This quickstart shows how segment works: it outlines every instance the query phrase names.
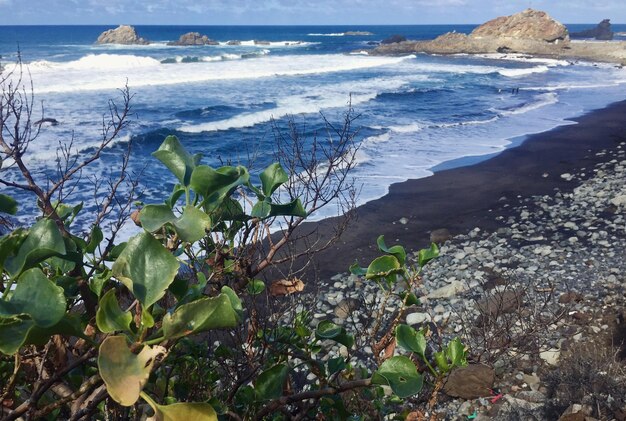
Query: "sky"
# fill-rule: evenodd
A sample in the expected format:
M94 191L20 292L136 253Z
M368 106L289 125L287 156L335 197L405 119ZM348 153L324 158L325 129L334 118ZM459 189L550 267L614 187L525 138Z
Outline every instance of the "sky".
M530 7L548 12L554 18L564 23L596 23L605 18L610 18L613 23L626 23L626 0L394 0L0 0L0 25L57 24L111 24L234 25L263 25L420 24L479 24L497 16L508 15Z

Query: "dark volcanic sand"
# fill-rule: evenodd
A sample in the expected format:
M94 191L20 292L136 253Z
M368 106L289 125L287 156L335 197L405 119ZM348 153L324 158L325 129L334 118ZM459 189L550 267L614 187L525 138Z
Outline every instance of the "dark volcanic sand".
M507 204L518 204L517 196L552 195L557 187L562 192L574 189L577 182L564 180L561 175L582 168L593 169L594 164L607 159L595 154L601 150L615 148L619 142L626 140L626 100L574 119L578 124L562 126L550 131L530 136L521 145L507 150L490 159L471 166L439 171L432 176L392 185L388 194L380 199L369 202L357 209L357 219L352 222L337 244L315 256L313 262L320 278L328 278L338 273L345 272L356 259L365 267L378 254L375 244L378 235L383 234L388 244L400 243L411 251L428 245L430 231L445 227L454 235L468 232L475 227L491 232L505 224L494 219L499 215L507 215ZM320 222L304 224L303 229L310 230L316 228L323 234L331 233L336 222L332 218ZM397 222L403 217L409 219L406 225ZM593 175L590 170L585 176Z

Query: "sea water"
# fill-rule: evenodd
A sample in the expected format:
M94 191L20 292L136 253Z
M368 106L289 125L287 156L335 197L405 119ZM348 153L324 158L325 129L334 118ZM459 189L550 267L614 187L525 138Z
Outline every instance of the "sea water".
M86 156L100 143L103 118L108 112L109 100L121 103L120 88L128 85L133 96L129 128L104 151L100 160L85 169L67 201L91 203L96 182L116 175L122 153L132 139L132 155L128 171L140 175L144 203L160 202L168 195L176 181L151 154L167 135L176 135L190 152L203 154L203 163L218 167L226 162L247 164L253 156L254 168L260 169L274 161L276 128L283 129L292 120L306 138L325 138L324 118L338 126L350 106L358 117L353 125L360 148L352 175L360 188L359 204L385 195L392 183L428 176L436 169L469 164L481 156L490 156L510 146L513 139L566 124L574 117L626 97L626 70L616 66L498 54L438 56L420 54L397 57L368 56L367 52L374 44L395 33L411 39L430 39L448 31L471 32L473 25L441 26L260 26L218 27L138 26L138 34L153 43L145 46L94 45L97 36L109 27L90 26L0 27L0 56L9 70L20 52L24 77L34 87L36 120L41 103L47 116L60 122L55 126L44 124L38 138L31 144L24 160L40 182L56 178L60 143L71 141L71 152ZM220 45L184 47L166 45L188 31L197 31L217 41ZM37 214L33 199L24 193L0 186L0 191L20 200L20 218L27 220ZM20 174L12 168L0 173L3 178L19 182ZM335 206L314 215L319 218L335 215ZM373 35L347 36L346 31L370 31ZM241 45L228 45L229 40L239 40ZM614 24L617 31L626 29Z

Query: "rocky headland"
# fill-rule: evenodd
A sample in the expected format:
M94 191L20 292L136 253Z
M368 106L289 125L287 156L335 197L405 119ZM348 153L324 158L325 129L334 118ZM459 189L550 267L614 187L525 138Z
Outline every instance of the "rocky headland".
M382 44L369 53L373 55L397 55L418 53L439 54L478 54L501 53L517 53L563 59L578 59L626 64L626 42L606 42L602 43L572 42L567 28L544 12L531 9L527 9L519 13L491 20L479 26L470 35L454 32L447 33L429 41L405 41Z
M571 38L593 38L597 40L611 40L615 37L611 27L610 19L604 19L594 28L570 34Z
M166 45L173 46L193 46L214 45L218 45L219 43L209 38L205 35L201 35L200 33L196 32L190 32L180 36L179 40L170 42Z
M96 42L98 44L110 44L133 45L147 45L151 43L138 35L134 27L126 25L121 25L116 28L108 30L102 33L98 38Z

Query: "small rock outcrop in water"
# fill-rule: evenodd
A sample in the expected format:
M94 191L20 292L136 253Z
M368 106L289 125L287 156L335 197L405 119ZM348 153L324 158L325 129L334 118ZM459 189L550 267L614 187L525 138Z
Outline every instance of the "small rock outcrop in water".
M344 36L369 36L374 35L372 32L364 31L348 31L343 33Z
M610 19L604 19L594 28L574 33L570 33L572 38L594 38L597 40L612 40L614 36L611 26Z
M206 35L202 35L197 32L190 32L180 36L179 40L177 41L168 42L168 45L173 46L191 46L214 45L218 45L219 43L210 39Z
M120 25L119 27L103 32L98 38L96 42L98 44L111 44L134 45L146 45L150 42L143 38L138 36L134 27L126 25Z
M391 44L400 43L406 41L407 41L406 37L402 35L397 35L397 34L389 37L380 42L382 43L380 44Z

